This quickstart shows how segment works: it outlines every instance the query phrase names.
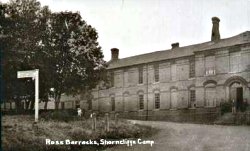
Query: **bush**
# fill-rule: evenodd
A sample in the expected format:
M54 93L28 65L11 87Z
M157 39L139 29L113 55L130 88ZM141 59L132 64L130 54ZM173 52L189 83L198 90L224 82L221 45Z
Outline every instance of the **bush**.
M52 120L61 121L68 122L74 120L78 118L76 114L76 111L74 110L54 110L52 111L42 112L40 116L43 119L49 121L47 120Z
M228 113L232 111L232 102L230 101L225 102L221 103L221 113L223 116L224 113Z

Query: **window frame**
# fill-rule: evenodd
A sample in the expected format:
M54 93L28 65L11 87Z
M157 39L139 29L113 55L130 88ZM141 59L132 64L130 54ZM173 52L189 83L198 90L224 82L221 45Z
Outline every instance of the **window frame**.
M144 110L144 95L143 94L139 94L138 96L139 104L139 110Z
M193 88L192 87L189 91L189 102L188 107L191 108L195 108L196 106L196 90ZM194 105L193 107L192 105L192 101Z
M115 111L116 106L115 105L115 97L113 95L111 98L111 111Z
M114 71L111 71L110 74L111 79L110 83L111 87L114 87L115 83L114 84L115 80Z
M155 64L154 67L154 82L159 82L160 80L160 76L159 73L160 75L159 70L159 64Z
M160 109L160 94L161 93L158 92L154 93L154 109Z
M189 78L194 78L195 76L195 61L194 60L190 60L189 67Z
M138 84L143 84L143 67L139 67L138 70Z

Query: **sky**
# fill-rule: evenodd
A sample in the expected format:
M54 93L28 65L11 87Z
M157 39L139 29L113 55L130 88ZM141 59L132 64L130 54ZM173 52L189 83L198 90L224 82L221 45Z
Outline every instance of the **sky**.
M220 18L220 32L221 38L227 38L250 30L250 0L167 0L40 0L42 5L48 5L51 10L55 12L68 10L74 12L79 11L83 19L89 24L97 30L99 36L98 41L103 50L105 60L109 61L111 57L110 48L119 48L119 58L123 58L156 51L171 49L171 43L180 42L180 47L203 42L210 41L211 37L212 23L211 19L214 15Z

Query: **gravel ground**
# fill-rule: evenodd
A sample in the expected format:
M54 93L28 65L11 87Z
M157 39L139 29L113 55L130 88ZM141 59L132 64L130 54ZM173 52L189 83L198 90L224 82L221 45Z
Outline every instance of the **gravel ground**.
M129 147L123 145L119 145L106 150L113 151L121 151L125 150L142 151L250 151L250 126L231 126L211 125L189 124L184 124L167 122L149 121L131 121L131 122L140 124L147 125L160 129L159 133L149 138L144 140L154 140L155 144L151 147L150 145L136 145Z

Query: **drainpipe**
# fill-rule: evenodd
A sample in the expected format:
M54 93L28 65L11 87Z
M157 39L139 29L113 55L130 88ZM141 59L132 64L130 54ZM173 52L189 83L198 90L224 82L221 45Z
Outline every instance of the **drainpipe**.
M146 120L148 120L148 64L146 64L146 76L147 74L146 79L146 87L147 101L147 105L146 116Z

